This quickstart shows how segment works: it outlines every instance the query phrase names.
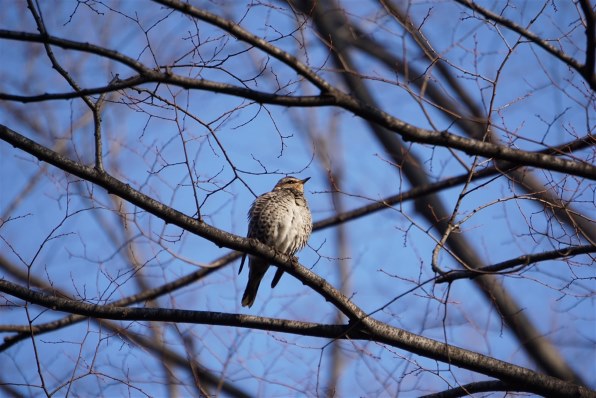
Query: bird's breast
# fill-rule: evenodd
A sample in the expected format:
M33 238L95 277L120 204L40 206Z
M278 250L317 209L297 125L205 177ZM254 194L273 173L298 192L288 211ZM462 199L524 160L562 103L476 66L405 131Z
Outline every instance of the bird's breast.
M305 245L310 235L312 228L311 215L306 200L302 195L287 191L271 192L258 199L251 211L250 215L249 236L256 238L281 252L292 255Z

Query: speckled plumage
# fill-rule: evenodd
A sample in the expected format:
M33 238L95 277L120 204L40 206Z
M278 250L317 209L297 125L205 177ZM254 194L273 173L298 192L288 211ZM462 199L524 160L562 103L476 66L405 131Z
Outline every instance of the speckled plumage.
M299 250L306 245L312 231L312 217L304 193L303 185L308 179L301 180L294 177L284 177L276 184L273 190L256 198L248 213L249 220L248 237L256 239L278 251L292 256ZM267 261L255 256L249 256L249 279L242 300L242 306L252 307L261 281L270 265ZM271 287L275 287L283 274L283 269L278 269L273 279ZM246 257L243 257L240 268L241 272Z

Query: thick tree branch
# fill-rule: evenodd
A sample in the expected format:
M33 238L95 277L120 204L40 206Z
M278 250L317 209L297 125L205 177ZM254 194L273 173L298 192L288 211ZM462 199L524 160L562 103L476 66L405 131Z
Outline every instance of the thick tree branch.
M223 266L239 258L241 253L237 252L231 252L212 262L208 268L204 268L162 285L154 288L145 290L134 295L126 297L111 303L111 305L123 307L155 299L189 285L203 278L216 271ZM21 333L11 336L5 337L3 342L0 346L0 351L4 351L21 340L30 337L30 333L41 334L56 330L66 326L71 325L86 319L86 317L80 315L72 314L67 317L54 321L34 326L25 333ZM3 256L0 256L0 267L21 278L24 276L18 270L14 268ZM46 288L46 283L34 276L27 276L28 282L35 286L42 288Z
M106 173L100 172L93 168L79 164L32 141L5 127L0 125L0 138L50 164L95 184L164 220L205 238L219 245L261 256L285 270L319 293L352 320L352 328L357 327L363 333L374 335L378 341L394 345L431 358L444 361L466 368L472 367L477 371L494 377L515 380L537 380L542 378L541 391L562 383L560 393L566 391L576 393L582 388L546 376L532 373L530 379L525 370L507 371L505 364L488 357L481 356L482 360L474 353L464 350L456 351L441 343L418 336L382 323L371 318L323 279L301 266L295 267L287 256L279 254L266 245L230 234L187 216L137 191ZM193 312L176 310L165 313L160 310L148 309L155 312L140 313L145 320L182 321L194 318ZM116 311L121 320L134 314L136 309L126 308L122 314L112 308L102 308L102 312L97 313L98 306L89 304L81 315L92 315L107 318ZM229 324L231 320L217 313L202 313L204 317L214 324ZM234 318L234 322L256 327L252 320L245 318ZM29 290L25 289L20 293L12 292L18 297L27 299ZM34 297L40 305L45 299L43 294L35 293ZM284 329L290 326L286 323L280 323L275 327ZM302 325L291 324L292 328L305 329ZM67 302L60 302L74 310ZM8 281L1 281L7 286ZM50 307L57 305L53 302Z
M335 339L360 339L380 342L454 365L478 372L513 383L525 385L524 391L547 395L556 395L562 397L596 397L596 392L570 383L470 351L452 346L430 339L369 319L354 325L328 325L281 319L258 317L247 315L202 311L192 311L157 308L135 308L95 305L36 292L5 280L0 280L0 290L23 300L55 310L74 313L92 317L118 320L171 322L240 327ZM298 267L300 275L307 271L304 267Z
M202 269L156 288L146 289L135 295L114 301L108 305L122 307L142 302L149 301L194 282L206 276L239 257L239 253L234 252L224 256L210 264L211 268ZM91 318L93 321L101 323L102 328L106 328L150 351L169 362L188 370L188 360L175 352L165 347L161 344L156 345L154 341L121 327L113 322ZM30 325L19 327L22 331L13 335L4 337L3 342L0 346L0 352L3 352L18 342L31 337L32 334L36 336L75 324L90 318L86 316L73 313L61 319L47 323L35 325ZM16 266L0 255L0 268L6 270L17 278L26 281L29 289L33 286L38 287L44 291L49 292L56 297L69 297L66 293L59 290L55 287ZM208 384L214 387L221 387L228 395L240 398L249 398L245 392L222 378L198 363L192 365L200 371L202 376Z
M340 0L293 0L271 7L258 3L235 5L225 13L184 0L155 0L143 9L120 5L78 3L73 11L32 0L25 0L26 6L15 9L17 18L28 18L11 30L0 29L0 39L14 51L0 97L10 129L0 124L0 146L15 156L5 173L47 178L47 184L8 184L9 205L0 219L0 242L23 266L6 267L0 254L0 287L24 291L0 295L25 319L4 323L0 352L19 367L24 360L37 364L9 382L17 392L35 388L51 396L62 389L77 392L80 377L98 380L100 391L133 389L143 392L145 379L174 396L182 387L206 394L223 392L217 385L247 373L256 377L260 388L289 390L304 377L316 377L313 394L337 394L354 383L339 383L338 390L325 383L330 346L342 350L352 343L361 356L344 369L354 372L372 347L380 349L380 361L368 370L378 383L358 386L367 395L385 391L405 392L404 375L420 372L419 394L435 391L458 396L483 391L516 391L551 396L582 393L596 397L587 369L565 360L572 351L560 345L560 331L534 327L525 304L519 305L507 291L512 285L546 284L545 296L569 301L585 292L584 275L595 252L596 227L590 214L582 214L594 193L596 141L589 113L592 97L585 81L594 80L594 9L588 0L577 0L573 7L552 6L545 0L529 24L519 12L510 20L531 34L535 21L553 19L541 39L583 68L583 78L570 66L570 81L557 79L562 60L546 50L537 59L535 42L456 2L442 8L451 13L464 12L464 18L445 18L427 4L401 9L398 2L380 0L365 11ZM359 239L365 231L347 222L375 213L375 231L400 230L409 249L397 256L376 245L385 261L376 272L365 262L348 271L365 277L353 299L292 259L252 240L225 232L223 222L241 223L238 211L247 204L236 191L238 181L256 196L241 175L297 173L291 164L307 164L310 174L329 174L347 158L354 171L344 187L311 194L315 230L352 225ZM176 311L180 289L236 260L243 252L264 258L309 287L303 293L340 317L275 319L216 312ZM489 339L487 353L453 332L453 300L467 293L450 282L469 278L495 306L495 312L476 311L488 303L462 301L460 308L472 323L463 326ZM443 249L466 269L423 278L428 269L391 258L409 256L422 267L430 255L426 245L459 221L471 228L450 235ZM282 387L268 370L304 348L284 341L282 333L291 333L322 344L318 367L309 362L319 354L312 351L287 377ZM120 337L134 356L140 355L151 373L139 380L125 375L110 382L112 375L121 371L103 344ZM498 332L485 322L516 335L518 349L524 349L533 371L499 361L494 354ZM48 374L48 337L83 332L77 346L69 345L64 377ZM338 121L348 135L329 148L329 164L312 163L318 151L326 151L312 135L304 135L304 123L328 136L333 129L325 120ZM500 234L516 251L508 260L487 266L481 248L492 252ZM280 335L279 355L260 355L258 341L269 333L247 333L258 328ZM350 254L332 254L326 238L310 252L324 262L348 261ZM568 321L579 313L578 331L586 331L593 319L583 317L585 301L571 310L550 314ZM217 266L185 258L198 244L207 250L213 241ZM391 315L421 295L423 309L410 318ZM205 268L181 277L168 264L179 261ZM333 202L323 203L329 194L346 196L356 207L346 211ZM506 67L519 60L537 66L528 77ZM204 197L199 215L187 205L188 189ZM463 35L435 36L436 22L445 22ZM388 154L377 153L379 145L349 120L367 124ZM190 309L223 311L211 297ZM91 287L88 274L79 279L80 264L92 266L97 282ZM433 325L444 327L438 341L421 338ZM203 361L216 369L209 383L198 368ZM406 292L382 295L396 283L413 284ZM288 112L297 116L298 135L288 130ZM359 155L363 150L383 165L375 169ZM284 300L281 311L309 311ZM50 202L39 215L35 207L44 194ZM122 135L127 128L142 129L138 138ZM227 276L204 281L210 291ZM105 130L101 131L101 105L106 101ZM25 358L13 351L29 341ZM268 144L279 135L279 155ZM404 359L387 368L393 353ZM556 45L560 41L579 53L573 54ZM69 152L53 148L58 141L70 148ZM70 280L64 278L65 267L74 267ZM367 313L371 299L383 302ZM539 102L546 97L555 99L547 108ZM13 233L29 227L32 236ZM142 284L150 274L158 284ZM157 197L167 190L171 203ZM428 292L435 282L448 284ZM391 249L391 235L381 234ZM496 77L485 75L497 65ZM177 343L180 355L167 347Z
M295 276L299 276L290 258L255 240L251 240L231 234L188 216L136 190L105 172L101 172L94 168L77 163L19 134L0 124L0 138L16 147L25 151L41 160L51 164L66 172L79 177L105 189L110 193L118 196L136 206L143 209L166 222L172 224L206 239L221 247L226 247L247 253L261 256L277 266L283 267L285 271ZM366 314L330 285L310 271L304 269L305 274L300 274L307 279L301 280L320 294L339 309L349 318L354 320L366 318Z
M484 381L471 383L437 393L421 396L418 398L448 398L467 397L473 394L485 392L508 391L523 391L523 386L522 386L500 381Z
M80 98L85 96L108 93L126 89L133 89L149 83L163 83L176 85L189 89L203 90L218 93L231 95L252 100L258 103L264 103L283 106L312 107L328 106L336 104L335 99L326 95L316 96L300 96L278 95L236 86L230 84L211 81L203 79L195 79L179 76L170 76L151 71L146 74L134 76L123 80L117 80L105 86L81 89L77 91L56 93L47 93L35 95L20 95L0 92L0 100L4 100L27 103Z
M416 127L404 122L325 83L322 96L293 97L270 94L228 84L190 78L174 74L168 70L164 72L147 68L142 64L117 52L85 43L79 43L68 40L55 38L44 35L34 35L29 33L0 30L0 38L10 38L15 40L22 36L24 40L53 44L69 48L105 56L123 63L140 72L139 76L132 77L126 81L117 81L108 86L89 90L83 89L75 93L45 94L34 96L21 96L4 93L0 93L0 99L19 101L25 101L74 98L92 94L102 93L149 82L172 84L189 89L200 89L232 95L250 99L260 103L268 103L280 105L311 106L333 105L338 106L368 120L399 134L406 141L441 146L460 150L468 154L503 160L521 165L538 167L596 180L596 167L588 162L572 161L537 152L525 151L455 135L445 131L437 132ZM246 39L257 40L249 44L259 45L274 53L277 57L286 62L295 61L294 57L254 36L235 25L229 23L223 25L234 34L244 33ZM189 10L190 15L210 21L210 14L180 2L179 6ZM309 76L316 74L301 63L297 61L288 65L297 71L306 73L305 68L309 70ZM166 3L179 3L175 1L162 1ZM212 16L218 21L218 17Z
M188 15L211 23L232 34L239 39L255 46L275 57L304 76L321 89L323 93L335 98L336 105L349 111L371 122L375 123L401 135L403 140L452 148L461 150L470 155L476 155L509 161L519 165L533 166L580 176L596 180L596 167L587 162L574 162L562 159L556 159L549 155L519 150L490 143L462 137L446 132L436 132L415 127L396 118L377 108L339 90L320 78L315 78L316 73L289 54L258 37L253 35L238 25L212 14L176 0L154 0L159 3L181 11Z
M596 20L595 13L589 0L580 0L579 2L585 17L586 25L586 59L584 67L584 72L585 76L588 76L594 72L596 61ZM594 87L592 87L593 91Z

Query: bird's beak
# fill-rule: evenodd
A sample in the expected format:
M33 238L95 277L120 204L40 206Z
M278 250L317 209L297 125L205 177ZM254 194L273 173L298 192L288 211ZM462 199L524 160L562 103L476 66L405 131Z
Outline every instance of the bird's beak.
M308 177L306 178L302 180L301 179L302 184L304 184L309 180L310 180L311 177Z

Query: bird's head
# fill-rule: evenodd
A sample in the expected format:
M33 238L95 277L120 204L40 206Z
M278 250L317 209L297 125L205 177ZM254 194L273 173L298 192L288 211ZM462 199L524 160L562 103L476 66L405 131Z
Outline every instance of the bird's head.
M273 190L288 189L295 189L301 192L304 192L304 184L311 178L308 177L302 180L292 176L288 176L283 178L278 181Z

